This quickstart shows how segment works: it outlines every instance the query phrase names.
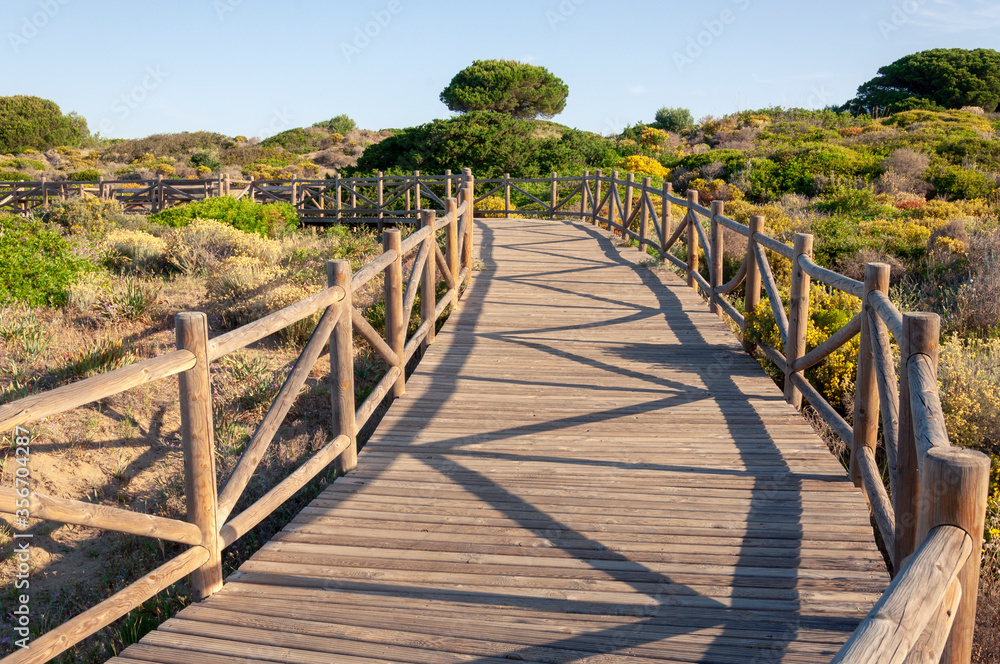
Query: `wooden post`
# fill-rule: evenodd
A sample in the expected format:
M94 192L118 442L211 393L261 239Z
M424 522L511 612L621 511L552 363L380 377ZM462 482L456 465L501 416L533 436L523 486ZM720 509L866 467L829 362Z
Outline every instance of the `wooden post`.
M511 197L510 184L510 177L509 173L504 173L504 216L507 217L510 215L510 201Z
M43 175L40 180L42 192L43 206L45 210L49 210L48 193L48 189L46 179L47 178Z
M672 231L672 204L668 197L673 194L673 187L671 182L664 182L661 200L661 230L659 240L662 254L667 241L671 237Z
M451 198L453 189L452 184L452 172L450 169L446 169L445 174L445 198Z
M755 235L764 233L765 217L761 215L753 215L750 219L748 238L745 261L747 268L745 280L744 316L745 320L742 332L743 336L743 348L750 354L754 353L756 345L750 335L749 325L750 315L760 304L761 288L761 275L754 254L754 248L756 244Z
M877 446L880 404L871 336L873 332L871 328L868 315L868 296L873 290L888 293L890 270L890 266L883 263L868 263L865 270L865 288L862 300L862 324L857 368L850 464L850 474L856 486L862 486L862 476L858 459L860 446L868 446L874 453Z
M920 485L920 516L916 539L921 542L933 528L942 525L956 526L966 531L972 539L972 553L957 575L962 590L951 631L939 662L950 664L966 664L971 661L973 635L977 600L984 526L989 486L990 459L981 452L953 447L934 447L925 455Z
M383 251L395 251L397 255L395 260L387 267L384 280L385 314L385 340L396 354L399 360L397 366L400 370L400 375L392 387L391 394L394 399L403 395L405 391L405 366L404 355L406 330L408 321L403 319L403 276L401 240L401 232L397 229L388 229L383 232Z
M602 199L602 183L601 179L603 175L602 169L597 169L595 176L594 194L592 214L593 218L592 220L594 225L599 227L599 223L598 219L600 212L600 206Z
M617 193L619 172L614 169L609 184L609 192L608 201L609 205L608 224L607 228L609 232L611 232L615 221L617 210L615 202L615 196Z
M430 321L429 331L420 346L424 352L434 341L436 321L435 311L436 305L436 288L437 282L435 252L436 238L436 213L432 211L422 211L422 227L428 227L432 230L424 242L429 246L428 256L422 277L420 293L421 299L421 324Z
M211 385L208 356L208 334L207 315L201 312L182 312L175 316L176 347L188 350L196 356L197 364L179 376L181 429L185 472L185 491L188 521L197 525L202 534L202 545L209 551L210 559L192 574L192 584L197 598L203 599L222 589L221 553L217 515L217 492L214 446L214 430Z
M456 198L446 198L445 203L446 216L450 219L446 229L446 261L454 281L452 308L458 304L459 281L459 250L458 233L459 219L457 214L458 202Z
M475 190L474 177L470 169L463 170L463 200L467 202L466 210L465 233L462 250L461 258L462 266L469 269L469 279L471 283L471 277L474 236L474 214Z
M422 193L420 181L420 171L414 171L414 180L415 182L414 187L415 197L414 195L415 209L422 209Z
M626 185L625 189L624 214L623 227L631 224L633 208L632 200L634 184L634 173L628 172L626 175ZM623 239L627 238L623 231Z
M345 296L340 305L341 309L339 318L330 339L331 393L334 429L333 436L344 435L350 437L350 444L337 458L337 472L343 474L355 468L357 464L357 444L355 430L354 357L352 313L351 269L349 260L333 260L327 262L328 287L339 286L345 290Z
M813 235L800 233L795 235L792 265L788 334L786 352L786 366L791 366L794 361L805 354L807 330L808 326L811 279L800 266L798 260L799 256L812 257ZM784 390L786 401L798 409L802 403L802 395L791 379L791 373L786 371Z
M411 215L412 206L410 186L406 188L405 195L405 209L406 213L405 218L409 219ZM418 201L417 209L419 210L419 203ZM404 180L404 185L406 184Z
M902 338L900 342L901 365L899 373L899 424L897 454L897 486L893 497L896 522L896 539L894 569L899 570L907 557L913 553L917 543L916 536L919 510L920 473L911 413L909 381L907 366L911 357L920 353L930 357L936 369L940 335L940 317L936 314L924 312L904 313L902 323Z
M558 177L557 172L551 172L550 209L552 218L555 218L556 208L558 201L557 178Z
M699 237L693 224L701 223L692 208L693 205L698 204L699 196L698 190L690 188L687 192L688 209L687 207L687 217L689 221L687 231L687 247L688 251L687 264L687 282L689 287L696 288L696 281L693 274L699 270Z
M724 283L723 277L724 255L724 227L716 220L724 214L724 201L716 200L711 203L712 216L710 229L711 233L711 256L709 257L711 266L710 276L712 289L710 300L710 308L712 312L722 317L722 309L718 302L721 296L715 290Z
M380 233L383 229L384 221L384 212L383 208L384 204L384 177L382 171L377 171L377 195L378 217L378 230Z
M584 171L581 181L581 188L580 217L581 221L585 220L587 216L586 212L587 200L587 192L589 188L589 171Z
M231 178L228 173L224 175L224 196L231 196Z
M297 177L293 179L291 187L291 203L294 208L298 209L299 201L299 185Z
M342 187L341 178L339 172L335 177L335 190L336 212L336 218L338 221L342 221Z
M100 175L98 181L99 193L99 197L101 200L105 200L106 196L105 180L103 175Z
M650 216L650 212L649 208L646 204L646 188L651 187L651 177L644 177L642 184L643 189L639 199L640 210L639 243L639 251L645 253L646 249L648 228Z
M163 176L161 172L157 177L157 182L155 186L154 202L153 205L154 212L158 212L163 210L165 206L164 199L164 191L162 182Z

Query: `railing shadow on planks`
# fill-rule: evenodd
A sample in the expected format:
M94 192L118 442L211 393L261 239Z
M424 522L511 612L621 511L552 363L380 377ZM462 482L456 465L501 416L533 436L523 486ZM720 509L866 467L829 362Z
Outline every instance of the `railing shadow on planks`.
M0 512L151 537L191 547L104 601L32 641L29 649L18 650L1 661L5 664L44 663L114 621L190 573L196 596L205 598L222 588L221 552L248 532L334 461L342 472L357 466L357 436L386 396L399 397L405 390L405 367L418 350L434 342L436 323L459 298L462 287L470 280L472 265L474 179L467 171L457 198L446 198L443 218L432 211L422 211L422 227L403 240L398 228L383 232L383 253L353 275L348 260L329 261L327 289L236 330L209 339L205 313L187 312L176 314L176 351L0 406L0 431L23 431L23 425L120 393L137 386L178 375L187 516L187 522L113 507L33 493L25 480L16 478L15 487L0 487ZM321 311L323 315L221 491L217 491L214 455L214 431L209 364ZM328 341L330 350L333 426L335 435L312 457L253 504L232 517L233 510ZM363 338L390 368L365 401L355 409L354 376L354 333ZM384 272L385 338L378 333L352 304L352 294ZM405 338L418 293L420 325L409 339ZM409 277L404 290L404 258L415 253ZM442 280L447 289L439 300L436 293ZM445 250L440 249L439 235L443 235Z
M950 446L937 386L937 358L941 319L934 313L901 313L888 298L889 265L868 263L864 283L819 266L812 259L813 235L797 234L792 247L764 234L766 219L753 216L748 227L724 216L724 202L713 201L710 208L700 205L697 190L689 190L685 199L674 196L670 182L654 189L648 176L638 183L630 172L624 180L598 172L594 176L521 179L480 179L481 199L503 192L504 207L495 214L558 216L583 219L638 243L640 251L650 251L683 272L689 285L703 293L715 313L727 316L740 328L747 351L758 349L783 371L785 400L799 409L804 398L850 449L850 477L863 490L895 572L892 584L834 659L838 662L943 662L967 664L971 659L990 462L984 454ZM847 423L803 374L860 334L853 425ZM861 299L861 313L808 353L806 339L812 279ZM762 286L778 327L784 352L752 338L746 318L725 296L745 284L743 311L754 311L761 303ZM745 258L734 277L723 284L724 238L729 231L746 238ZM788 259L792 264L790 302L786 313L772 270L768 251ZM876 460L881 415L883 446L888 463L888 488ZM898 380L889 336L899 345L901 356ZM535 207L512 209L511 192ZM669 251L681 241L686 245L686 261ZM707 278L699 271L701 254L706 258ZM682 219L672 228L675 205Z
M259 321L209 341L199 314L178 315L178 351L140 364L0 407L0 431L107 396L138 384L180 373L188 501L198 506L187 523L86 504L31 495L32 515L152 536L192 545L191 549L132 586L34 642L41 654L31 659L10 657L3 662L40 662L94 632L193 570L197 592L205 596L220 587L219 553L336 458L345 471L355 463L357 432L386 394L398 396L403 388L403 369L419 345L433 342L433 322L456 297L471 268L473 211L485 199L502 197L504 207L490 205L487 214L573 218L607 228L673 265L708 299L712 311L729 317L741 330L746 350L764 354L784 372L785 400L799 408L804 398L850 448L850 476L864 492L895 572L893 582L833 661L842 662L939 661L964 664L970 662L989 469L986 455L950 446L936 384L939 317L930 313L901 314L888 298L889 266L869 263L864 283L821 267L812 260L812 235L798 234L792 247L765 234L766 219L753 216L748 227L725 216L723 202L700 206L696 190L677 198L669 182L655 189L649 178L585 173L568 177L479 179L479 197L467 168L461 177L461 203L445 198L443 219L435 221L434 211L420 212L423 228L400 244L398 230L384 233L385 253L352 277L343 262L330 264L330 288ZM216 502L214 476L202 467L211 457L211 410L197 395L207 389L206 363L325 308L324 317ZM319 453L257 503L223 525L326 339L331 334L335 424L341 432ZM803 374L860 334L853 426L847 423ZM861 313L807 353L806 336L812 279L862 299ZM354 412L349 317L356 331L393 367L365 403ZM395 178L388 197L381 176L353 186L375 187L374 197L362 196L372 220L405 222L406 216L393 214L403 195L434 179L450 188L454 175ZM385 269L386 339L382 339L350 305L350 293ZM762 287L775 319L784 348L779 350L751 337L745 316L725 296L744 286L743 312L760 307ZM422 297L421 326L404 344L402 322L414 304L418 277L422 293L434 292L437 266L449 288L442 301ZM724 237L729 231L746 238L746 255L735 277L723 284ZM792 261L790 304L786 313L774 276L768 251ZM418 249L413 274L404 294L401 283L401 257ZM888 473L888 488L876 461L880 423ZM0 511L13 512L17 498L13 489L0 489ZM440 226L449 229L446 255L430 239ZM892 354L890 334L901 351L898 376ZM670 251L683 242L686 261ZM460 236L461 272L455 276ZM703 254L707 277L700 273Z
M422 210L432 210L444 215L446 202L462 184L462 174L423 175L417 170L413 175L401 176L386 175L380 172L376 176L355 178L273 180L241 180L222 175L216 178L134 180L54 181L0 182L0 210L25 215L48 209L52 201L76 197L86 197L118 201L126 212L155 213L176 205L223 196L263 203L284 202L293 205L303 222L312 224L345 223L377 224L379 231L386 224L420 224Z

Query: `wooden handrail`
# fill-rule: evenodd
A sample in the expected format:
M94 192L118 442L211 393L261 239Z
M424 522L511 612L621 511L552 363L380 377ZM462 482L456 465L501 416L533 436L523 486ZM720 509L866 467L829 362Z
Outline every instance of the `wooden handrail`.
M113 507L30 492L27 497L31 517L75 525L111 530L141 536L152 537L189 545L199 545L202 540L201 532L197 526L191 523ZM13 488L0 486L0 513L15 514L17 510L18 492Z
M35 395L30 396L0 406L0 432L61 413L74 408L118 394L140 385L175 375L194 367L196 357L190 351L178 350Z
M868 615L833 659L831 664L866 664L902 662L921 636L944 599L949 587L971 554L973 546L972 538L963 529L952 526L940 526L929 535L895 578Z

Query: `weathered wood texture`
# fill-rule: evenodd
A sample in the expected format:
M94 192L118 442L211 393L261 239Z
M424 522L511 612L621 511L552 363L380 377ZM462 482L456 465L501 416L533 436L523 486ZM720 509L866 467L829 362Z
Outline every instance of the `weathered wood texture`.
M357 469L338 480L227 580L223 591L185 610L112 662L374 662L634 661L789 662L829 661L889 584L885 566L874 544L866 504L837 461L701 298L673 274L635 266L644 256L634 249L618 249L605 232L581 222L492 219L475 223L482 269L362 451Z

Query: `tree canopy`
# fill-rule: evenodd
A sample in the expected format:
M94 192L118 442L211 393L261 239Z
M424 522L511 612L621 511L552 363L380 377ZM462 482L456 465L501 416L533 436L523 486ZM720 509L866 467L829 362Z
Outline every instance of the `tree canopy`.
M560 79L543 67L507 60L477 60L470 66L460 71L440 94L440 99L450 110L459 112L494 111L526 119L541 117L550 118L562 112L568 95L568 86Z
M954 48L929 50L906 56L878 70L878 75L858 88L857 97L846 104L845 109L853 112L872 113L878 110L889 113L922 108L956 109L966 106L980 106L987 112L994 112L1000 103L1000 52L990 49L967 50Z
M469 166L478 177L500 177L506 172L518 177L536 177L554 171L611 166L619 159L611 146L597 135L548 122L519 119L500 113L488 111L475 111L447 120L437 120L424 125L404 129L380 143L367 147L353 172L358 174L376 171L409 172L416 170L435 172Z
M60 145L75 146L90 135L85 119L73 113L63 115L58 105L51 101L33 96L16 95L0 97L0 153L17 153L29 148L44 151Z
M694 125L694 120L689 109L677 107L679 108L662 107L656 112L654 122L652 126L666 131L679 132L682 130Z

